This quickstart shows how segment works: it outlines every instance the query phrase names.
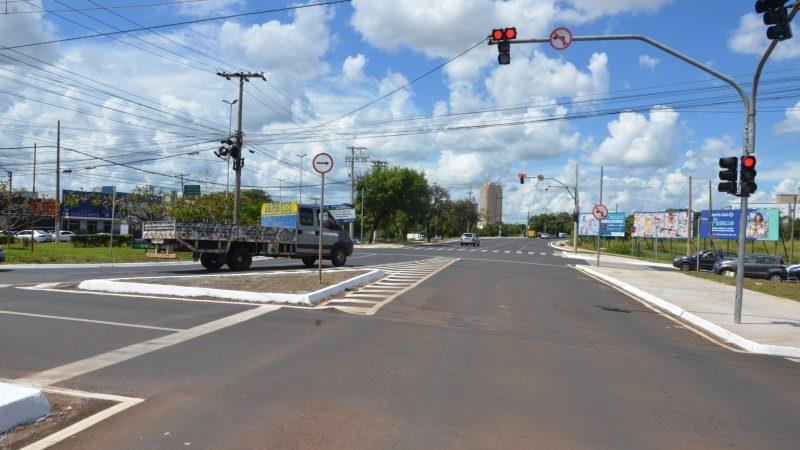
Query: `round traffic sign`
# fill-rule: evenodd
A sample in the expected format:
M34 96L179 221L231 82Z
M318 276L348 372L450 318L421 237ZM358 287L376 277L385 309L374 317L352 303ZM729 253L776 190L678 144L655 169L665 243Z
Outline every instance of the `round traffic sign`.
M602 220L606 218L608 215L608 208L604 205L600 204L593 206L592 213L594 218L598 220Z
M328 154L323 152L316 155L315 156L312 161L312 166L317 173L323 174L327 173L331 171L333 167L333 161L332 157Z
M544 180L545 179L544 175L541 174L537 176L537 180L540 182Z
M569 29L563 27L559 27L552 31L550 35L549 42L552 47L556 50L564 50L569 47L573 39L573 36Z

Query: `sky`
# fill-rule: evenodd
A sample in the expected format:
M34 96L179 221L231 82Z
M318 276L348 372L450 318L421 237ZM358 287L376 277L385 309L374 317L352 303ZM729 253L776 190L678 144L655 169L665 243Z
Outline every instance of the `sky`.
M524 222L527 214L573 210L567 191L533 179L539 174L573 185L577 164L582 211L600 201L600 167L604 167L603 201L613 211L651 211L687 207L691 176L693 209L726 206L735 198L716 193L718 157L741 155L744 111L735 89L648 44L636 41L580 41L559 52L546 44L513 44L510 65L497 65L497 48L484 43L493 28L515 26L521 39L547 37L555 27L568 27L575 36L645 34L737 80L749 94L752 77L768 39L750 0L505 0L464 0L420 1L357 0L326 5L278 0L8 0L8 14L0 16L0 169L12 171L15 187L33 187L33 144L37 145L36 191L51 197L55 191L56 122L61 121L62 166L72 171L61 176L63 189L85 189L114 184L123 192L141 184L153 184L165 190L179 189L182 182L201 185L203 191L225 191L229 166L213 154L236 121L236 110L221 101L238 98L238 83L216 75L221 71L263 72L266 80L255 78L244 84L243 125L246 152L242 185L263 188L282 200L298 197L302 160L303 198L319 195L319 176L310 169L310 157L324 151L334 156L334 171L326 177L326 204L349 201L347 146L365 147L365 157L423 171L428 179L449 189L453 198L479 197L481 183L496 182L504 186L503 222ZM800 182L800 77L800 38L781 42L766 67L759 89L756 148L759 189L750 201L771 202L777 194L794 192ZM517 173L533 177L521 186ZM362 174L370 165L358 164L355 171Z

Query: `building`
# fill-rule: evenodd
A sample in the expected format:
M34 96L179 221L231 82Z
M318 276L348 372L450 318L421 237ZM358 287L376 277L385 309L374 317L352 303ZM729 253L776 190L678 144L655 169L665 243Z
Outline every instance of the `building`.
M111 233L112 229L112 201L114 194L90 191L62 190L62 196L61 213L62 217L61 228L79 234ZM113 234L127 234L129 230L128 224L115 217L113 229ZM126 193L116 192L116 198L118 202L125 197Z
M481 226L494 224L502 222L502 210L503 196L502 185L495 183L487 183L482 185L480 195L479 211L480 215Z

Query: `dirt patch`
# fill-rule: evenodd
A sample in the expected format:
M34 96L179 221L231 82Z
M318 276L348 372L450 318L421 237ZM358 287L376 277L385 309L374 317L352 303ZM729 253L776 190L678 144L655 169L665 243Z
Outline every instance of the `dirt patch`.
M0 436L0 449L19 449L42 439L102 410L112 406L117 402L56 394L44 393L54 410L51 414L35 422L21 425L10 430Z
M321 285L317 272L282 274L268 274L226 275L150 278L122 279L118 281L152 284L209 288L264 293L277 293L300 294L312 292L369 272L365 270L323 272Z

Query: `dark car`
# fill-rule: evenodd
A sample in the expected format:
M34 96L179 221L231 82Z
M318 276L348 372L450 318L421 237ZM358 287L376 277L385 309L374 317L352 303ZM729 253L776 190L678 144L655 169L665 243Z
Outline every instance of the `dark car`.
M6 257L5 255L5 251L3 247L1 245L0 248L0 263L2 263L4 262Z
M698 270L697 267L698 253L700 254L699 260L700 270L712 270L714 265L718 261L728 259L736 259L737 255L734 253L721 250L704 250L689 256L682 256L674 259L672 265L682 271L687 271Z
M754 254L750 255L746 255L744 261L745 277L767 279L771 281L779 282L787 279L788 275L782 258L778 256L761 254ZM714 263L713 270L714 274L735 273L737 268L737 263L736 259L727 259Z
M787 279L791 280L798 281L800 282L800 264L796 264L798 265L793 265L788 267L787 270Z

